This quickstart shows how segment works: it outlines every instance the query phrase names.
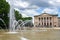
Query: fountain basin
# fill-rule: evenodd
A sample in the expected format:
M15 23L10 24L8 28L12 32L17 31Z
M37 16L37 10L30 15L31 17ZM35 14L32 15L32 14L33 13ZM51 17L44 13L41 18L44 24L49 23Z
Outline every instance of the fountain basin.
M4 34L17 34L19 32L7 32Z

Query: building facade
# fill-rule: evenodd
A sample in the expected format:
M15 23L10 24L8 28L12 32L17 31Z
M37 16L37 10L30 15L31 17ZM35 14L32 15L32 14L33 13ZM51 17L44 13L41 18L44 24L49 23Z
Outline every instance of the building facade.
M54 14L42 13L43 14L34 16L34 26L37 27L59 27L60 25L58 24L60 24L59 20L60 22L60 18L58 18L58 14Z

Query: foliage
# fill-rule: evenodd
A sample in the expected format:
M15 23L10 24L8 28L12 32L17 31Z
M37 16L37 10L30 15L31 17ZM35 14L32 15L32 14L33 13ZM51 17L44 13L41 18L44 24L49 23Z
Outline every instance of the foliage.
M8 15L10 8L10 6L7 1L6 3L6 0L0 0L0 18L3 19L6 24L7 28L9 25L9 19ZM15 15L17 22L19 20L23 20L23 21L27 20L31 20L33 18L31 17L25 17L23 18L21 14L17 11L15 9ZM5 29L5 26L3 25L3 21L2 23L0 19L0 26Z
M15 10L15 17L17 21L21 19L22 19L22 15L20 14L19 13L19 12Z
M27 20L31 20L33 18L31 17L26 17L22 18L23 21Z
M8 15L10 8L10 6L7 1L6 3L6 0L0 0L0 18L3 19L7 26L8 26L9 18L8 19ZM2 24L1 21L0 24Z
M10 7L8 3L9 2L7 2L4 0L0 0L0 14L5 13L3 14L7 14L8 13L10 8L8 7Z
M21 15L16 9L15 12L15 16L17 21L20 20L24 21L29 20L33 19L31 18L33 17L22 17L22 13ZM32 21L27 23L24 25L27 27L33 27L33 25Z
M23 20L23 21L27 20L31 20L33 18L31 17L22 17L22 14L19 13L19 11L15 10L15 15L17 22L19 20Z

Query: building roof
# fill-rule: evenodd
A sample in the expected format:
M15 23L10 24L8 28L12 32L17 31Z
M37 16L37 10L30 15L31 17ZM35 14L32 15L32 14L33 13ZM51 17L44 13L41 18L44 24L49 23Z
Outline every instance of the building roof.
M57 18L60 19L60 17Z
M58 16L58 14L53 14L43 13L39 15L35 15L34 17L39 16L45 14L47 14L53 16Z

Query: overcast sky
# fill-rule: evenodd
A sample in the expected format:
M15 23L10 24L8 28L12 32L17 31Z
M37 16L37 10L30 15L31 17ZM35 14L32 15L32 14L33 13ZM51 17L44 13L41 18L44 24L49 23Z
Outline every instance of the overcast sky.
M44 12L52 14L58 14L60 17L60 0L7 0L5 1L9 2L10 6L11 4L15 7L13 8L17 10L25 17L30 16L38 15Z

